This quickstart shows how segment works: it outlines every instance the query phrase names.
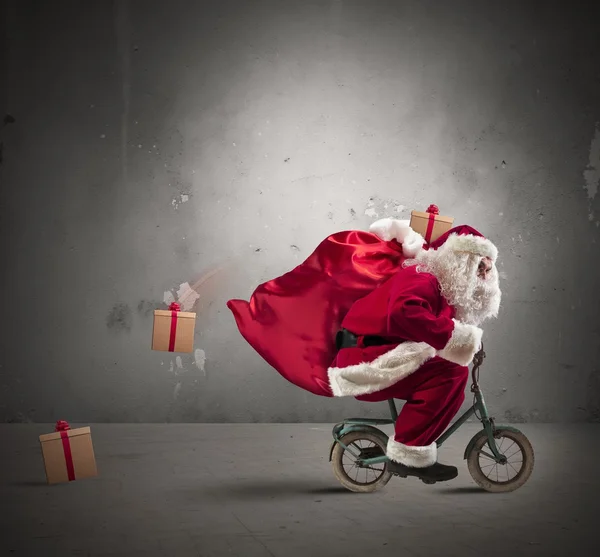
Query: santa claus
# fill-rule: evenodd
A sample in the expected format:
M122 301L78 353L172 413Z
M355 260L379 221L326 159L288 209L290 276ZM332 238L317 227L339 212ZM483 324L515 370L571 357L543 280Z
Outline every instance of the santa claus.
M497 247L470 226L459 226L449 231L407 260L392 277L363 298L355 302L344 317L338 339L338 352L327 374L334 396L353 396L362 401L383 401L394 397L406 401L395 424L395 432L388 442L387 455L390 459L389 471L404 477L409 475L439 481L450 480L457 476L457 468L438 463L436 440L443 432L461 407L468 375L468 365L481 346L483 321L498 314L501 296L496 265ZM385 239L402 229L401 223L387 219L374 224L370 229Z
M250 300L230 300L227 304L234 316L240 333L259 354L288 381L317 395L328 397L352 396L362 401L382 401L392 398L405 400L387 447L390 471L398 475L442 481L457 477L457 468L438 463L436 440L446 428L461 406L468 377L468 366L481 345L483 320L497 316L501 297L496 266L497 248L469 225L455 227L427 246L420 235L410 229L408 221L384 219L373 224L369 232L355 231L340 232L325 239L303 263L291 271L256 288Z

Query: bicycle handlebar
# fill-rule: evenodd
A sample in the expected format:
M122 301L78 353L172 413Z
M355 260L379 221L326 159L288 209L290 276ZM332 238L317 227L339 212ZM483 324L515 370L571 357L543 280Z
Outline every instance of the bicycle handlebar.
M484 349L483 342L479 351L475 355L473 359L473 366L471 376L472 374L472 381L473 385L478 385L478 376L477 372L483 361L486 356Z

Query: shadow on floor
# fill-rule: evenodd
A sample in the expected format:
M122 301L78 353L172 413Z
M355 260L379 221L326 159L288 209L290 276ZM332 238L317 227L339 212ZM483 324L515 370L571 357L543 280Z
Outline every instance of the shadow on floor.
M49 487L49 484L45 481L37 480L33 480L31 481L23 481L13 482L12 486L21 487Z
M461 486L459 487L453 487L443 488L439 490L443 493L450 494L477 494L482 495L480 494L494 495L477 486Z
M200 486L196 489L186 490L186 494L191 497L205 498L206 497L248 499L278 499L294 497L309 498L320 495L329 495L352 494L342 486L315 486L314 482L294 480L284 481L273 481L239 480L241 481L220 482L216 484Z

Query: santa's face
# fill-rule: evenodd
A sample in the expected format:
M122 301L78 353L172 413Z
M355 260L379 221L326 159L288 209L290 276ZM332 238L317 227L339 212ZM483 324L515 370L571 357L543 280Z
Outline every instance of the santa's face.
M458 318L466 322L478 325L488 318L497 316L501 299L501 291L499 285L499 277L496 267L490 258L484 257L479 261L475 276L468 272L464 278L465 289L463 291L465 295L461 297L460 303L457 304L457 314Z
M477 275L480 278L485 280L488 276L492 270L493 266L492 260L488 257L484 257L480 262L478 266Z
M423 271L430 272L435 275L440 284L442 294L448 302L456 311L456 318L463 322L475 325L479 325L488 318L497 316L500 304L501 294L497 269L493 261L488 257L479 257L473 254L464 252L456 254L448 251L442 247L435 251L425 251L421 253L411 262L406 264L418 264Z

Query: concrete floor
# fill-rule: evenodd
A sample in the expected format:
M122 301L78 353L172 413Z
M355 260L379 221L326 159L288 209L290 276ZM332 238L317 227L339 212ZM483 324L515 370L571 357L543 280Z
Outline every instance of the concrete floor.
M600 425L520 424L520 428L530 439L536 452L536 465L530 481L518 491L501 495L484 493L473 484L461 455L468 440L479 424L466 424L441 450L440 461L459 465L459 477L452 482L428 486L416 480L393 478L383 491L363 496L345 491L335 479L328 458L331 424L186 424L182 425L98 424L91 427L100 476L94 479L47 487L37 435L53 430L51 424L0 424L0 508L2 514L0 554L25 557L82 556L200 556L287 557L376 555L430 557L437 556L587 556L598 555L599 478L597 468Z

